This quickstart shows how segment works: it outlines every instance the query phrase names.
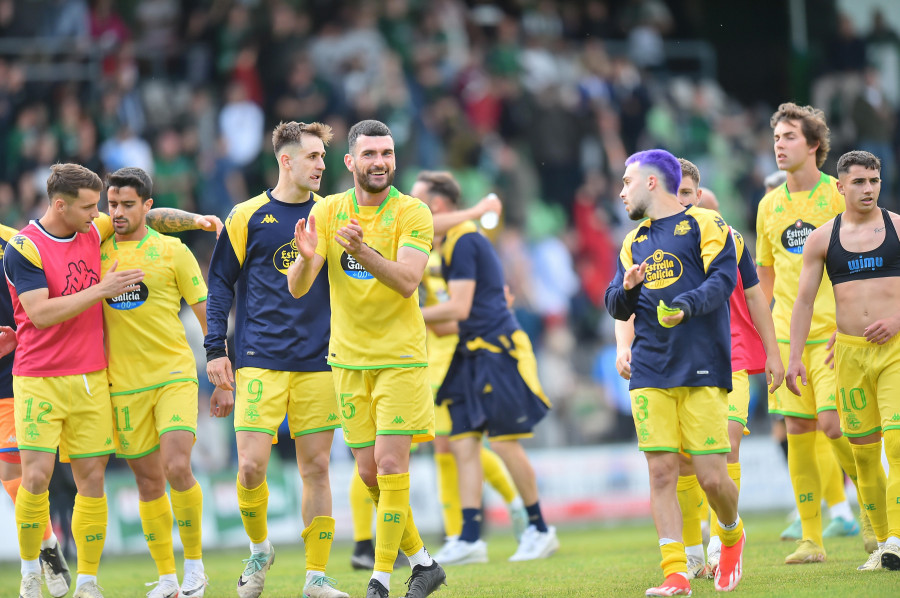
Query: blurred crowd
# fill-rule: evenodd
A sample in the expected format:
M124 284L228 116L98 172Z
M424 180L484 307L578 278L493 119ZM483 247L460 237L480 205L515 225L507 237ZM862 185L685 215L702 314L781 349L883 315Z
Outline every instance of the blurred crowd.
M765 176L775 170L768 120L775 106L743 105L723 92L711 73L695 67L674 69L668 64L666 40L675 30L675 19L664 0L469 0L241 0L0 0L0 222L17 227L43 212L49 165L72 160L103 174L124 166L139 166L153 175L155 205L226 216L233 205L273 186L278 174L269 139L272 128L281 120L322 121L332 125L336 136L328 150L322 194L347 189L353 182L343 165L348 126L363 118L377 118L391 127L397 148L399 189L407 190L419 169L450 169L458 176L469 204L493 190L504 200L503 228L491 234L503 256L519 319L534 340L544 384L556 407L536 442L553 445L594 442L633 435L629 419L617 418L616 396L622 389L602 361L613 327L602 306L603 291L612 277L619 243L631 225L618 198L624 159L635 150L661 146L696 163L730 223L751 234ZM871 150L884 160L884 204L893 206L896 186L897 108L900 103L900 39L877 14L868 34L857 33L848 18L840 19L813 90L813 102L826 110L834 135L832 161L849 147ZM202 265L208 260L210 238L188 237Z

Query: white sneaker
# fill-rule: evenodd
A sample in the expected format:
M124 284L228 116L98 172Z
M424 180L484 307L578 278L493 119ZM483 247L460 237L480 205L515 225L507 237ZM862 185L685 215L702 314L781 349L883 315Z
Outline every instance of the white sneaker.
M60 598L64 596L68 593L71 582L71 574L61 548L58 541L54 547L43 549L40 552L40 560L45 582L51 595L55 598Z
M445 560L443 556L445 552L450 549L449 547L454 543L458 541L458 535L454 535L452 536L446 536L444 544L433 554L431 555L434 560L438 560L440 562L444 562Z
M858 567L858 570L863 571L870 571L882 569L882 563L881 558L884 547L878 547L870 554L866 562L862 565Z
M77 588L72 598L103 598L102 590L95 581L88 581Z
M190 572L186 573L182 583L180 596L188 598L199 598L204 596L205 590L209 582L207 577L202 569L192 569Z
M306 582L303 592L303 598L349 598L348 594L338 590L334 587L336 580L323 575L319 575Z
M179 587L177 583L167 579L158 581L146 583L145 586L156 586L146 594L146 598L177 598L179 594Z
M508 509L514 535L517 541L520 541L523 534L529 523L527 511L525 510L524 506L513 506L513 503L509 503Z
M509 561L524 561L550 557L559 547L559 542L556 533L555 527L549 525L546 532L539 532L535 525L529 525L523 534L517 550L515 554L509 558Z
M711 579L713 579L718 568L721 554L721 545L719 542L715 547L711 546L708 549L706 569L706 576Z
M688 580L707 576L707 565L703 558L689 555L687 557L687 570Z
M456 565L474 563L483 563L488 562L487 547L485 542L480 539L474 542L468 542L457 539L451 543L449 542L442 547L440 552L442 557L439 561L442 565ZM433 558L438 561L438 556L436 554Z
M23 577L20 586L20 593L19 598L44 598L41 589L41 575L37 573L29 573Z
M262 593L265 581L266 573L274 561L274 547L270 547L269 553L251 553L250 558L243 561L246 565L237 583L237 593L240 598L258 598Z

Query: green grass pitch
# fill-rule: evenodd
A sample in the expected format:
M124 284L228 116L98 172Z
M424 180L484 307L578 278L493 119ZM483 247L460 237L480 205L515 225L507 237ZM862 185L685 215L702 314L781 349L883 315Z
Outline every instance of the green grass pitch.
M650 521L639 521L613 527L594 525L560 529L561 550L550 559L523 563L507 563L516 546L505 530L492 530L488 536L490 563L447 568L448 584L435 594L436 598L531 597L600 598L618 596L642 597L646 588L662 581L655 531ZM860 536L827 540L828 561L820 564L784 566L783 557L791 551L794 543L780 542L777 536L785 524L783 515L750 514L746 519L748 541L744 558L744 577L735 594L744 597L825 597L858 598L896 596L900 590L900 571L859 572L855 568L866 560ZM155 568L148 555L103 558L99 579L106 598L143 598L148 590L143 583L157 579ZM304 553L298 540L294 545L276 545L276 561L268 575L263 598L301 597L304 574ZM206 549L204 563L211 582L206 594L208 598L236 596L235 583L247 551ZM349 563L351 547L348 543L335 543L328 574L338 580L339 587L355 598L364 596L369 572L351 570ZM17 563L0 564L0 596L16 596L20 577ZM391 596L404 596L409 568L398 568L392 578ZM715 596L712 580L693 580L692 585L694 596ZM435 551L438 546L437 538L425 538ZM181 573L180 554L177 559Z

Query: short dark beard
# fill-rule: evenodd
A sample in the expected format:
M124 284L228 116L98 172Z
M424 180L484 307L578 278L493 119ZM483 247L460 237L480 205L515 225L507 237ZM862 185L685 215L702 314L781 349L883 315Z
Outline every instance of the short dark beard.
M378 187L373 186L368 183L368 174L364 172L356 171L356 176L357 182L362 189L368 193L375 194L379 193L391 186L394 180L395 170L391 170L386 173L386 182L384 186Z

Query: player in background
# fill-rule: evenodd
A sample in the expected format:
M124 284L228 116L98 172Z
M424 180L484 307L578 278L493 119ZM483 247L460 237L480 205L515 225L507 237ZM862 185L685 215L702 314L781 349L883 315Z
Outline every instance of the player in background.
M729 298L732 360L732 391L728 396L728 432L731 449L726 458L728 473L740 492L741 471L739 457L739 449L743 434L749 434L747 425L750 397L749 375L765 371L771 392L783 382L784 367L781 362L770 309L759 286L752 257L740 233L732 229L738 262L738 283ZM708 508L705 495L699 484L691 460L681 456L677 492L683 520L683 532L689 578L715 575L721 552L721 544L716 514L712 512L712 526L706 559L704 555L701 523L706 520ZM717 211L719 203L709 190L701 188L699 169L690 161L679 158L682 176L677 195L679 202L686 207L695 206ZM631 344L634 334L633 319L626 322L616 320L615 327L617 346L617 369L623 378L630 379Z
M122 168L107 176L107 201L115 234L101 244L101 277L115 264L145 272L138 289L103 301L103 309L110 395L113 407L116 455L125 459L135 475L139 497L139 512L144 535L159 575L158 585L147 594L148 598L203 597L207 583L202 560L202 490L191 470L190 457L196 434L198 391L196 363L179 316L182 296L192 309L202 328L206 329L206 286L194 255L178 239L157 233L146 225L146 216L153 204L151 178L140 168ZM227 417L231 412L233 400L230 393L216 389L210 400L210 416ZM173 514L184 550L184 576L179 589L172 539ZM166 481L171 487L171 503L166 491Z
M715 577L716 590L734 590L742 576L742 556L745 538L737 507L738 489L727 472L726 455L730 450L727 421L728 393L731 389L731 336L727 301L737 282L736 249L728 225L712 211L681 206L676 195L681 177L679 160L664 150L650 150L632 155L626 162L621 195L631 220L648 219L627 235L618 259L617 274L606 291L605 304L615 319L626 321L634 314L635 335L632 350L630 389L639 447L647 457L651 489L651 508L657 528L665 580L660 586L647 589L648 596L690 595L686 555L682 537L682 520L676 493L680 450L691 455L699 482L718 517L723 548ZM706 341L698 347L696 339L702 336Z
M830 149L830 133L821 110L785 102L772 116L775 158L779 168L787 173L786 183L767 194L759 203L757 218L757 269L761 286L768 302L774 297L773 318L784 364L788 360L791 309L796 298L805 241L811 232L844 210L844 199L837 190L834 179L819 170ZM834 331L834 300L828 279L823 278L816 300L816 314L803 357L812 382L798 398L784 388L769 397L769 410L785 417L788 442L788 465L802 528L802 536L795 551L784 559L787 565L825 561L820 503L822 499L822 479L818 463L816 423L828 437L841 468L856 482L855 465L848 440L842 436L835 398L834 372L825 362L828 351L826 344ZM847 533L854 533L855 521L845 502L842 507L833 508L832 513L842 519Z
M14 504L22 476L21 463L16 440L15 427L12 372L16 343L15 321L8 285L3 285L0 289L0 367L0 480ZM47 524L41 542L40 560L46 584L52 596L60 597L68 593L71 580L69 568L58 540L54 533L52 524ZM0 260L5 251L8 241L19 231L0 224Z
M332 312L328 362L332 367L345 440L357 460L359 472L377 509L375 567L367 589L367 598L383 598L389 595L390 578L398 547L408 556L413 569L407 597L422 598L434 592L445 580L444 570L427 553L413 520L409 502L409 454L412 442L433 440L434 415L426 368L425 326L418 303L417 292L431 248L433 229L431 213L421 201L398 192L392 185L396 166L393 140L389 128L379 121L368 120L357 123L349 130L345 165L353 174L355 187L316 203L309 217L297 220L295 234L298 256L288 271L288 287L295 298L307 294L326 261Z
M533 428L551 408L537 378L536 364L530 342L508 308L500 262L490 242L470 220L449 229L441 244L442 275L447 284L447 300L422 308L426 324L443 326L457 324L460 340L437 395L439 405L446 402L452 423L449 439L457 470L463 522L459 537L444 547L441 552L447 563L487 562L486 543L481 539L483 470L482 465L482 437L487 433L493 450L500 456L510 473L527 511L529 524L521 536L518 549L510 560L517 561L546 558L558 549L559 543L553 527L547 526L542 516L534 471L519 440L533 436ZM419 175L414 190L436 215L455 212L461 195L458 183L447 172L424 172Z
M209 380L222 390L237 389L234 424L238 450L237 498L252 552L236 585L240 598L255 598L263 592L266 573L274 561L274 549L268 539L267 510L269 495L266 476L274 436L286 416L295 443L297 464L303 482L301 512L305 528L301 533L306 555L305 597L338 598L349 596L335 588L335 580L325 575L336 525L332 515L332 494L328 475L333 434L340 424L331 370L326 360L330 327L329 284L326 274L313 278L308 294L298 301L289 293L284 279L298 252L293 230L297 220L306 218L320 197L316 195L325 169L324 156L333 133L327 124L282 122L273 130L272 143L280 174L276 186L234 207L213 252L209 273L208 331L205 342ZM226 352L227 315L236 303L235 376Z
M114 452L112 408L109 395L100 301L138 290L143 274L140 270L117 270L117 263L110 266L105 277L100 280L100 243L113 233L110 218L97 212L102 183L95 173L77 164L54 164L47 185L49 205L43 217L22 229L7 245L3 262L15 314L18 344L13 368L16 430L22 464L22 483L17 494L16 511L22 569L21 598L41 597L40 562L41 537L49 520L48 487L58 447L61 459L70 460L77 489L71 530L78 552L75 598L103 598L96 577L106 533L107 504L104 492L104 474L109 455ZM148 224L169 231L197 228L215 229L219 219L168 209L148 217Z
M797 297L793 309L787 385L796 396L802 393L797 378L806 386L808 377L803 355L824 270L830 278L836 306L837 339L835 346L835 367L843 432L850 442L857 469L859 490L878 543L860 570L888 569L900 570L900 408L900 364L897 334L900 329L900 239L897 232L900 216L877 206L881 185L880 160L869 152L853 151L843 155L838 162L838 190L845 198L846 210L811 233L806 241ZM886 480L882 460L882 434L890 472Z

